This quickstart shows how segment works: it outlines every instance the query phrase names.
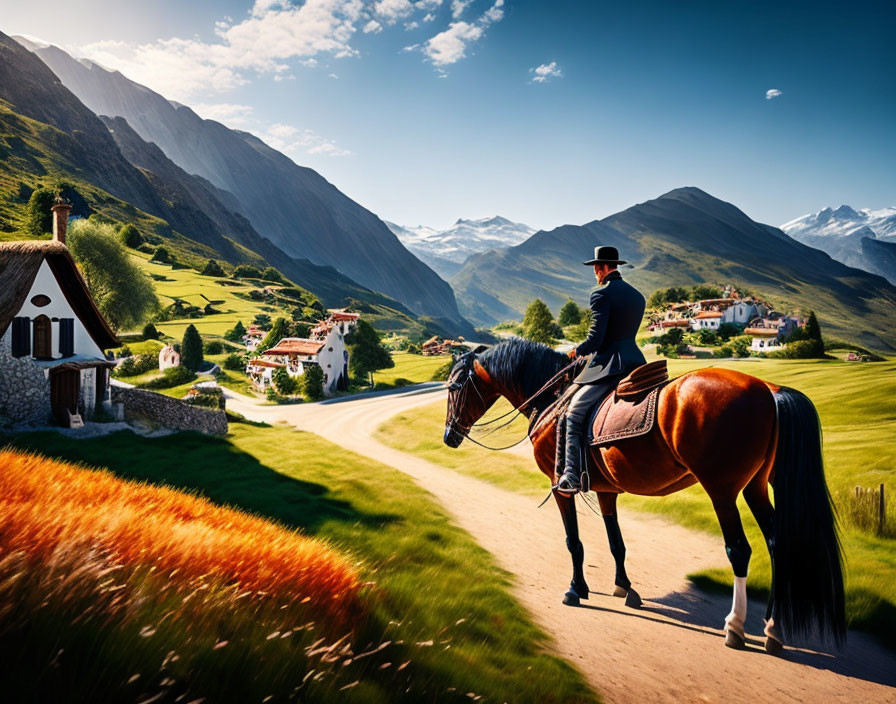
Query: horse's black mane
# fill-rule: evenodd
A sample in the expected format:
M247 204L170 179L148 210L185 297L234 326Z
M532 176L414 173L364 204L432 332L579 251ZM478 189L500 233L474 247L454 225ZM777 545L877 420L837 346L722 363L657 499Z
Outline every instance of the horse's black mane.
M479 355L479 360L495 381L509 390L514 391L527 398L538 391L544 384L567 364L568 360L566 356L543 344L520 338L510 338L499 343Z

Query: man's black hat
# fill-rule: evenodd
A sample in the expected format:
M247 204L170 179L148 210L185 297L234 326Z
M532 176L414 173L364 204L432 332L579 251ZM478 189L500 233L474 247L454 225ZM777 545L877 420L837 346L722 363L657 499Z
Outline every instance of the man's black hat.
M584 265L605 264L609 264L618 265L627 263L626 261L620 260L617 248L610 246L597 246L594 250L594 258L585 262Z

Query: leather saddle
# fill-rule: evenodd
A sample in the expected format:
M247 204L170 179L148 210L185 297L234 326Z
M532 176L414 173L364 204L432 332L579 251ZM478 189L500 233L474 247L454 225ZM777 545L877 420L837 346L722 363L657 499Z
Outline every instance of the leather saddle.
M640 366L619 382L615 391L608 396L595 410L591 424L591 445L607 445L622 439L636 437L649 433L654 428L659 393L663 387L670 382L666 360L660 360Z

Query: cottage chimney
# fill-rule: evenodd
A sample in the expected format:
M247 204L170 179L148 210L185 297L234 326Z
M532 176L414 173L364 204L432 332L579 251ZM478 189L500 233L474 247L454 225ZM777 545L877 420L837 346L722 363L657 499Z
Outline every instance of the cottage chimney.
M58 197L55 204L51 209L53 214L53 240L65 244L66 240L67 224L72 205Z

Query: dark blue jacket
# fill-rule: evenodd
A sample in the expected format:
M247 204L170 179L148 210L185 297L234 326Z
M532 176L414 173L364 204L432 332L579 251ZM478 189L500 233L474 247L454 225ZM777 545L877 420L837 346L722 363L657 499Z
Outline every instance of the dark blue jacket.
M589 384L601 381L608 377L627 374L646 361L635 340L636 334L641 324L645 309L645 299L639 291L623 280L619 271L613 271L604 280L605 284L593 290L590 299L592 322L587 338L575 349L579 357L592 356L585 368L574 381L578 384Z

